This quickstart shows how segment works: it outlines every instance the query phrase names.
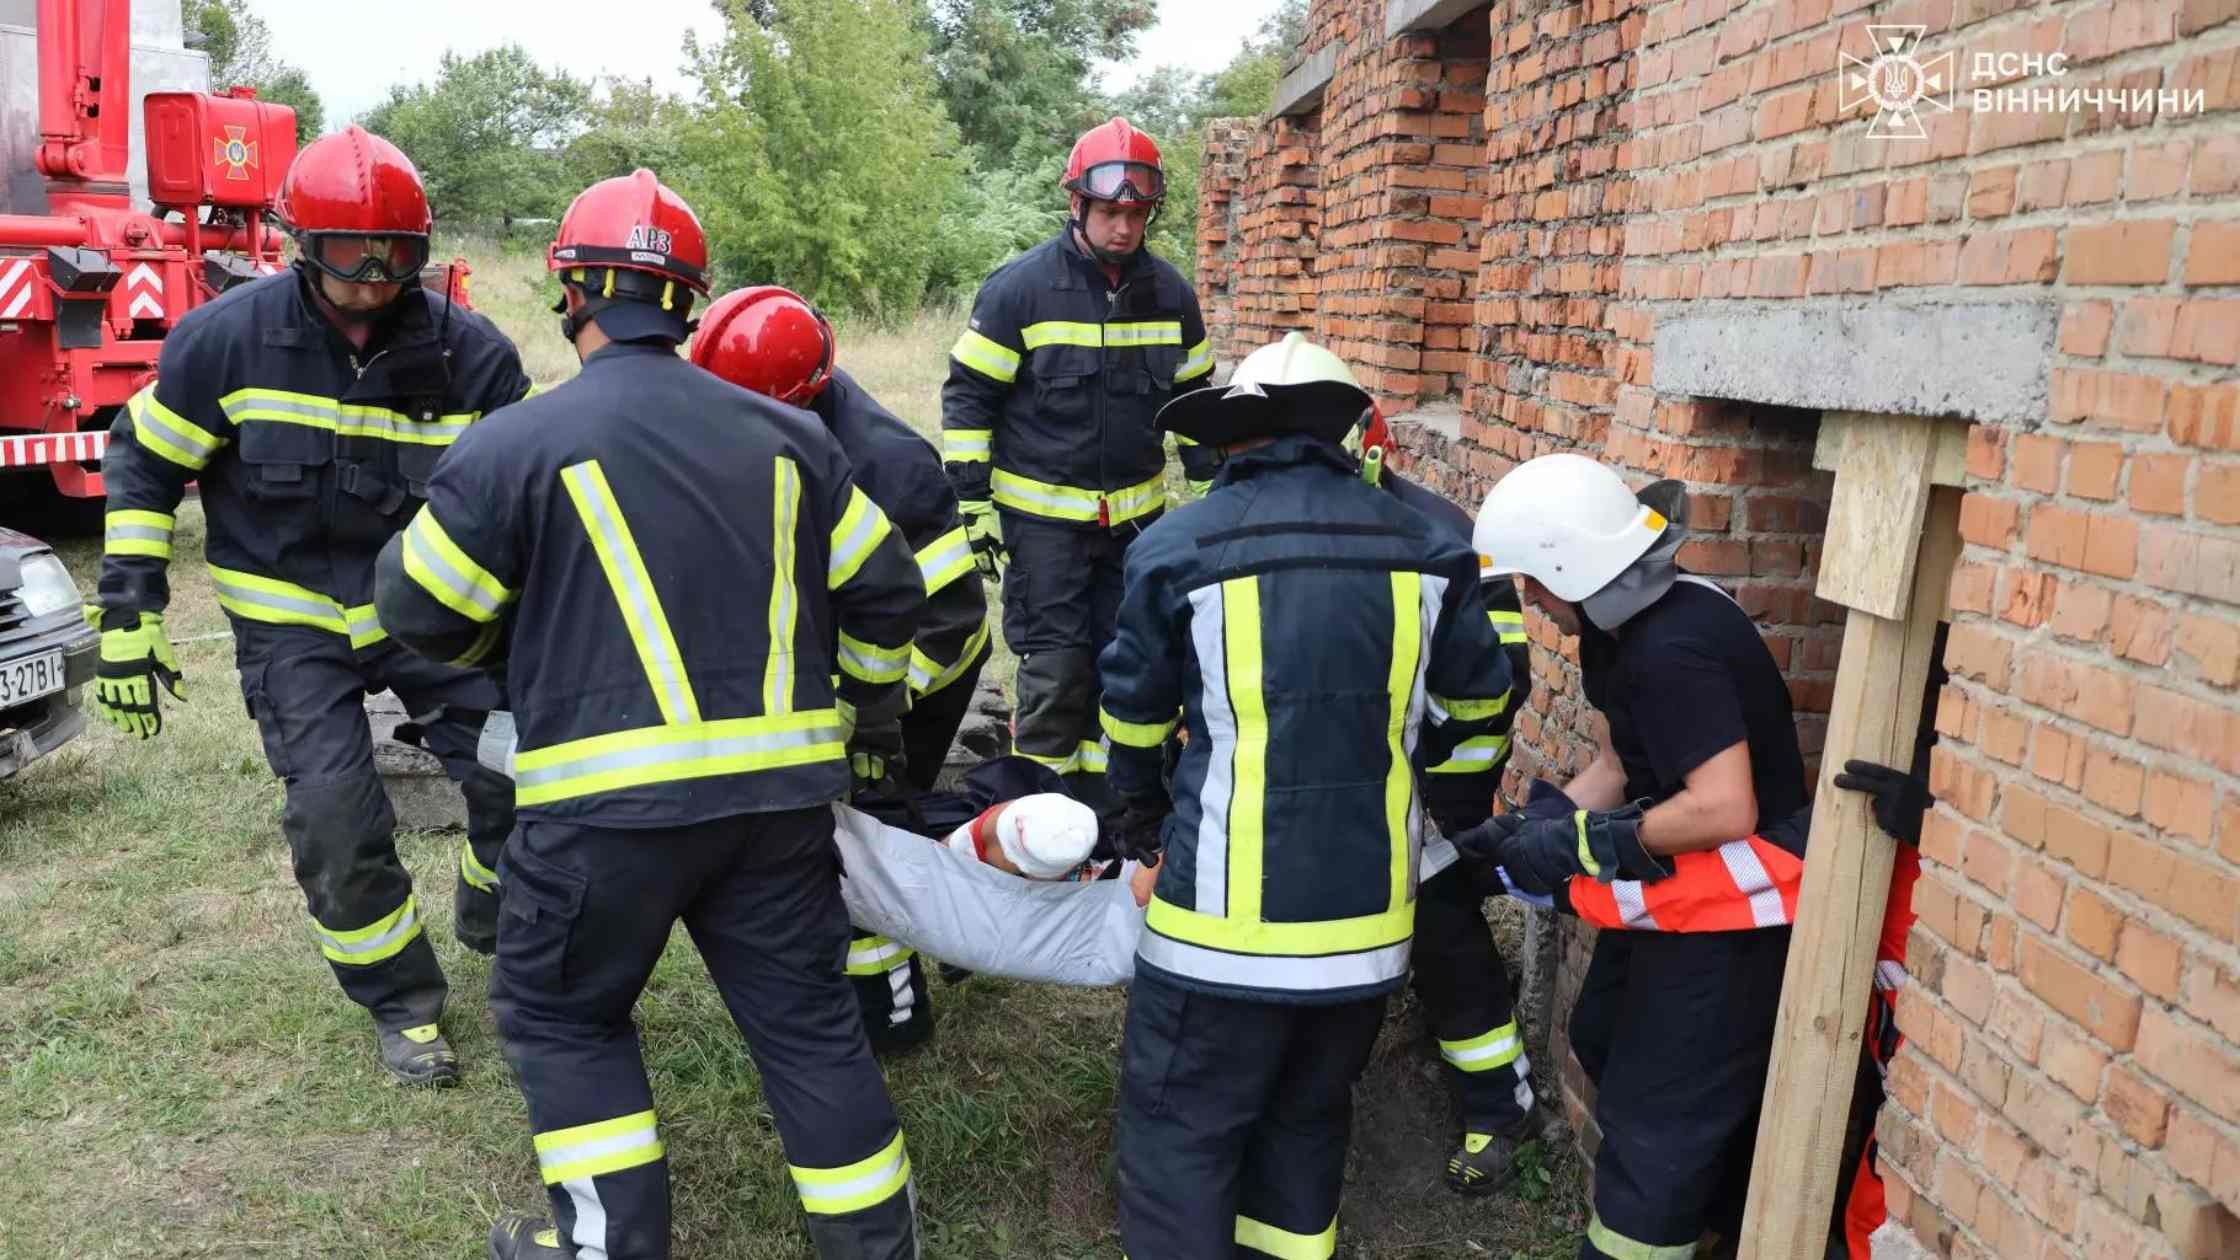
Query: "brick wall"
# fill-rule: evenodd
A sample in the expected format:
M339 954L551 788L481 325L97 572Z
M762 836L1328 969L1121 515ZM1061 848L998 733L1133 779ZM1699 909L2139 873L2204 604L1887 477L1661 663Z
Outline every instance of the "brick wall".
M1436 332L1380 296L1413 296L1454 269L1432 254L1469 246L1459 425L1401 425L1424 479L1468 503L1518 459L1574 447L1624 466L1636 481L1679 476L1691 489L1689 565L1727 584L1753 613L1791 681L1807 753L1819 751L1843 612L1813 597L1830 478L1809 468L1818 413L1660 393L1651 384L1657 322L1719 300L2037 298L2061 309L2042 415L1973 429L1934 775L1939 804L1927 829L1901 1052L1882 1124L1893 1214L1946 1256L2240 1255L2240 507L2240 0L1923 0L1863 5L1847 0L1509 0L1442 34L1384 39L1381 0L1319 0L1310 45L1342 37L1347 47L1319 114L1258 132L1254 150L1280 133L1324 195L1298 226L1300 271L1272 278L1261 311L1286 290L1390 402L1433 398L1421 367ZM1924 109L1926 140L1870 140L1864 114L1838 115L1838 51L1871 57L1867 22L1925 25L1927 54L1956 51L1965 88L1951 114ZM1571 643L1535 620L1535 699L1519 722L1518 774L1568 774L1587 754ZM1966 86L2200 92L2204 111L1973 112ZM1482 64L1482 105L1474 166L1420 140L1428 63L1459 100L1473 93L1450 70ZM1397 191L1454 172L1483 204L1453 243L1427 243L1422 266L1380 265L1373 252L1457 217ZM2062 52L2066 74L2025 78L1973 79L1975 53ZM1573 938L1555 1037L1568 1111L1582 1119L1590 1100L1561 1039L1583 937ZM1231 357L1268 339L1240 299L1222 345ZM1254 165L1239 186L1238 224L1278 208L1246 185L1275 175ZM1396 365L1415 336L1418 370Z

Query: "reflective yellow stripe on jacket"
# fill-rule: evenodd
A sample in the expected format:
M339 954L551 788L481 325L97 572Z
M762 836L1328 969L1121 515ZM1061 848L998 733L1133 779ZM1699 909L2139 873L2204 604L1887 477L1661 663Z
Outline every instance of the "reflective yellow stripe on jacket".
M990 482L992 497L997 504L1031 515L1082 522L1098 522L1100 501L1109 505L1108 523L1121 524L1163 509L1165 502L1162 474L1135 485L1107 491L1044 483L997 468L992 471Z
M107 512L104 518L104 555L144 557L167 560L171 558L175 519L171 514L146 510L121 509Z
M152 382L127 400L127 412L133 423L135 441L144 450L190 471L201 471L216 451L225 444L226 439L207 431L162 403L156 396L156 387Z
M667 619L624 515L596 459L564 468L562 478L595 548L665 722L673 725L699 722L700 710Z
M244 619L268 624L309 626L347 637L354 647L361 648L383 641L387 635L378 622L373 605L346 607L332 598L292 583L213 565L209 566L218 602L227 612Z
M1224 984L1290 991L1358 987L1391 980L1406 972L1415 916L1411 875L1415 841L1414 784L1406 747L1427 635L1422 574L1401 571L1390 575L1393 606L1385 792L1390 897L1380 912L1335 920L1270 922L1263 917L1267 759L1270 732L1263 696L1263 633L1257 576L1237 577L1192 593L1192 632L1204 679L1201 701L1211 741L1210 769L1200 791L1193 906L1184 907L1153 896L1138 956L1157 968ZM1129 733L1148 738L1149 729Z
M415 445L449 446L481 412L443 414L424 421L387 408L343 403L336 399L272 389L246 388L224 395L218 404L236 426L254 422L284 423L331 431L342 437L368 438Z

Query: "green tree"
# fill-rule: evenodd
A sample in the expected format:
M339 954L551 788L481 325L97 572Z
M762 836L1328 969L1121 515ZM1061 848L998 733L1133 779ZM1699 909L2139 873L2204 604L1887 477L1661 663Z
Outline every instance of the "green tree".
M569 190L578 190L603 179L626 174L641 166L671 179L684 169L688 135L700 115L689 103L656 90L650 80L615 80L606 84L603 93L587 110L584 129L567 143L563 155L564 181Z
M294 66L285 66L258 85L258 98L292 107L296 113L298 144L305 144L323 133L325 120L323 101L310 84L304 72Z
M251 10L247 0L188 0L183 16L189 32L199 35L201 48L209 55L212 88L221 91L233 85L260 85L275 69L270 53L270 32L264 21Z
M1308 7L1307 0L1284 0L1229 64L1208 79L1195 122L1198 126L1212 117L1257 116L1267 112L1288 58L1304 36Z
M687 135L677 181L708 227L722 278L784 283L835 309L890 313L912 311L925 297L948 207L963 169L927 55L914 0L787 0L764 28L741 0L724 0L726 35L713 47L687 41L707 106Z
M556 215L574 190L566 186L563 155L567 143L581 130L590 100L589 86L562 71L539 68L519 45L506 45L466 58L446 51L433 84L399 85L361 121L369 129L397 144L419 167L438 218L486 222Z
M963 141L974 149L982 169L1010 166L1022 143L1032 140L1038 149L1063 148L1096 119L1101 104L1092 90L1093 70L1099 60L1121 61L1131 56L1137 34L1153 25L1156 0L929 0L925 12L942 97Z
M221 92L235 85L254 87L259 96L296 109L299 145L321 135L325 122L324 105L301 69L272 56L270 31L263 19L250 9L247 0L187 0L182 15L191 38L209 55L211 88Z

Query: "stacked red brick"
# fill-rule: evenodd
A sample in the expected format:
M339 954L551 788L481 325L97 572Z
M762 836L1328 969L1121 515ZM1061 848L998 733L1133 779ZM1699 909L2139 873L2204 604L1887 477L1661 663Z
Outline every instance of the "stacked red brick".
M1933 0L1834 12L1830 0L1690 0L1638 6L1598 3L1502 4L1462 20L1488 35L1482 221L1461 435L1433 480L1476 494L1517 459L1574 446L1691 486L1694 566L1727 582L1753 611L1792 679L1808 749L1816 751L1833 675L1839 610L1812 599L1828 482L1809 468L1812 414L1657 394L1650 377L1656 322L1703 298L2042 296L2062 305L2057 361L2042 422L1973 432L1936 779L1904 1024L1914 1039L1895 1067L1884 1127L1894 1213L1945 1255L2221 1255L2240 1243L2240 608L2240 138L2234 116L2240 37L2236 0L2071 0L2023 8L1998 0ZM2198 92L2205 112L2101 111L1926 112L1928 140L1868 140L1863 116L1838 117L1837 51L1869 55L1866 21L1926 25L1929 54L2038 54L1988 63L2019 75L2061 51L2067 73L1966 86ZM1314 276L1294 281L1350 352L1399 344L1400 328L1351 329L1333 302L1369 290L1353 242L1380 239L1364 178L1394 186L1396 155L1358 156L1380 125L1347 92L1425 58L1424 36L1385 41L1375 0L1322 0L1313 28L1355 31L1321 113L1324 253ZM1573 768L1583 754L1570 644L1538 624L1536 700L1520 723L1520 772ZM1575 1118L1587 1099L1574 1072L1565 1083ZM1426 220L1388 208L1393 226Z

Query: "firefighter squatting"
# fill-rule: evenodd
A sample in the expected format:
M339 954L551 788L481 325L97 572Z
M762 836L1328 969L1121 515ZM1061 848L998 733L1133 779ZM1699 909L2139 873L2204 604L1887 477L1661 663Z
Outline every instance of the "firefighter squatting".
M355 126L302 150L275 207L298 250L293 269L241 285L181 320L109 443L97 708L127 733L153 737L183 684L163 626L174 511L199 482L218 596L233 624L244 699L287 795L283 824L318 946L397 1080L440 1087L461 1071L442 1029L447 991L374 765L360 698L393 688L470 806L451 902L454 933L494 959L489 1001L529 1114L551 1215L502 1217L488 1240L494 1257L660 1257L669 1254L670 1177L631 1012L677 920L683 920L754 1056L818 1254L886 1259L917 1254L912 1164L874 1053L922 1042L934 1026L921 949L951 963L1031 979L1130 986L1117 1125L1120 1234L1136 1260L1333 1256L1352 1098L1392 992L1416 985L1462 1100L1444 1180L1463 1195L1501 1190L1539 1120L1505 972L1480 909L1489 894L1551 902L1604 928L1572 1025L1604 1132L1583 1256L1667 1260L1736 1231L1802 867L1806 786L1785 686L1750 620L1718 586L1680 570L1682 495L1570 454L1531 460L1498 482L1474 517L1382 467L1390 437L1343 361L1294 334L1247 357L1221 388L1191 287L1141 245L1166 193L1157 147L1118 118L1082 136L1065 171L1066 227L987 278L950 356L939 455L838 366L832 327L800 296L768 285L704 299L708 244L689 206L643 169L578 195L547 254L582 374L540 394L493 325L419 286L432 220L407 156ZM1495 814L1511 721L1529 687L1521 597L1578 640L1601 751L1585 772ZM1017 676L1013 749L942 793L933 784L990 650L984 579L998 580ZM1921 774L1855 763L1839 783L1873 793L1882 826L1911 840L1927 800ZM1850 1245L1879 1219L1868 1133L1861 1101ZM1192 492L1170 505L1163 434L1174 437Z

